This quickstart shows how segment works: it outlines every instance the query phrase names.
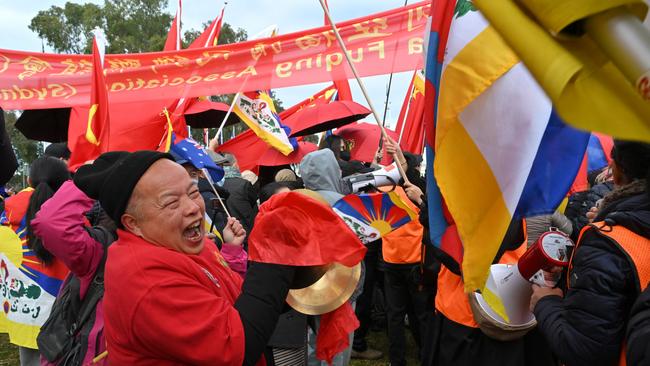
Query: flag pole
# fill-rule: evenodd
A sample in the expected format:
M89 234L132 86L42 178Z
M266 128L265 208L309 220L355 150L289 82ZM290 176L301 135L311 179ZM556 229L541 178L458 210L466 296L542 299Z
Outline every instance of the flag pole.
M226 122L228 119L233 110L235 105L241 94L241 92L237 92L231 104L230 105L228 110L223 120L220 125L214 138L214 139L218 139L219 135L221 135Z
M208 181L210 186L217 197L220 203L226 214L229 218L232 217L227 208L225 204L219 194L214 185L214 183L207 169L203 168L202 171Z
M359 76L355 66L354 65L336 26L332 19L330 14L323 0L319 0L322 8L330 24L338 43L357 82L372 112L377 124L380 129L383 138L389 138L379 116L371 100L363 82ZM393 158L397 161L396 165L402 178L406 183L410 183L403 168L400 164L396 153Z
M386 118L391 88L393 76L393 72L391 71L389 78L386 95L385 105L383 115L382 125L385 127ZM408 0L405 0L404 4L403 6L409 5L408 4ZM381 149L382 144L381 140L379 146ZM395 59L394 59L393 64L394 66L395 60ZM397 44L396 47L397 49Z

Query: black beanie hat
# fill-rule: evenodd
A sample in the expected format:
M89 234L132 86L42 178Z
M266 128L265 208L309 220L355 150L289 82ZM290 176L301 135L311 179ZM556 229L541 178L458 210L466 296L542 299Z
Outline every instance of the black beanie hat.
M632 180L639 179L645 179L650 172L650 144L638 142L619 140L615 140L613 149L612 150L612 158L628 179Z
M110 218L122 229L121 219L133 191L137 183L151 165L160 159L169 159L173 161L171 154L144 150L131 153L122 151L107 152L101 155L91 164L80 167L74 175L74 184L89 197L93 199L97 199Z
M48 146L44 151L44 155L53 157L61 159L69 159L71 154L70 150L68 148L66 142L60 143L53 143Z

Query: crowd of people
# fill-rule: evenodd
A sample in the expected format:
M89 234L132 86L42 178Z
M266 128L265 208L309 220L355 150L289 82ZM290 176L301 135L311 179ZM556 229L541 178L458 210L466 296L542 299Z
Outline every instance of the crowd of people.
M210 158L224 170L224 179L213 186L201 170L178 154L149 151L105 153L72 173L68 171L66 143L50 145L30 166L28 187L14 193L3 187L0 223L24 235L25 255L49 278L62 281L55 302L41 305L50 313L33 337L38 349L20 346L20 365L311 365L328 364L315 356L321 317L299 313L284 302L299 271L295 266L249 261L248 253L256 238L308 247L305 226L259 233L256 219L292 221L292 211L282 210L280 197L297 194L296 200L318 201L318 210L325 210L352 191L343 178L380 169L381 155L374 163L351 160L345 142L332 134L321 141L320 149L305 156L299 164L261 168L258 174L240 170L235 155L210 151ZM395 141L385 137L382 152L391 156L408 178L384 187L367 186L366 191L394 191L420 217L368 244L358 286L349 299L360 325L349 337L349 344L331 361L335 365L349 365L351 358L378 360L386 354L392 366L407 365L406 331L412 333L421 365L650 365L650 236L650 144L615 140L611 165L590 175L590 189L572 194L565 212L513 220L492 263L514 264L543 233L557 227L576 242L569 268L549 269L557 280L555 286L532 286L530 305L538 326L513 338L502 328L503 337L487 331L477 315L464 288L461 265L430 243L422 156L401 151ZM387 333L388 349L374 349L367 340L372 329ZM304 223L307 231L329 223L318 220L319 212L314 212L314 219ZM335 228L328 239L346 234ZM3 281L3 291L11 290Z

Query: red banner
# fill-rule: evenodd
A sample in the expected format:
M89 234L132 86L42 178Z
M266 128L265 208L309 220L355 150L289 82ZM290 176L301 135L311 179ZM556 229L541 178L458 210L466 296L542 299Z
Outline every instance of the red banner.
M327 26L274 37L215 47L153 53L106 55L106 76L111 102L122 103L131 101L155 100L229 93L252 90L263 90L344 79L353 77L331 29ZM91 55L72 55L33 53L0 49L0 106L5 109L29 109L89 105L92 64ZM354 63L361 76L367 76L412 70L422 66L423 38L430 0L336 24Z

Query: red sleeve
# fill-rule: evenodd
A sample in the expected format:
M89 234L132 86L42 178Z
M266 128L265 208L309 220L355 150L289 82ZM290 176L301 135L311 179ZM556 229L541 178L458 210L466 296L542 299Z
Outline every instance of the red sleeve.
M184 364L203 365L243 365L245 342L243 328L238 312L227 300L215 294L198 283L172 279L158 284L151 288L141 300L134 313L132 324L132 336L141 347L144 353L159 358Z

